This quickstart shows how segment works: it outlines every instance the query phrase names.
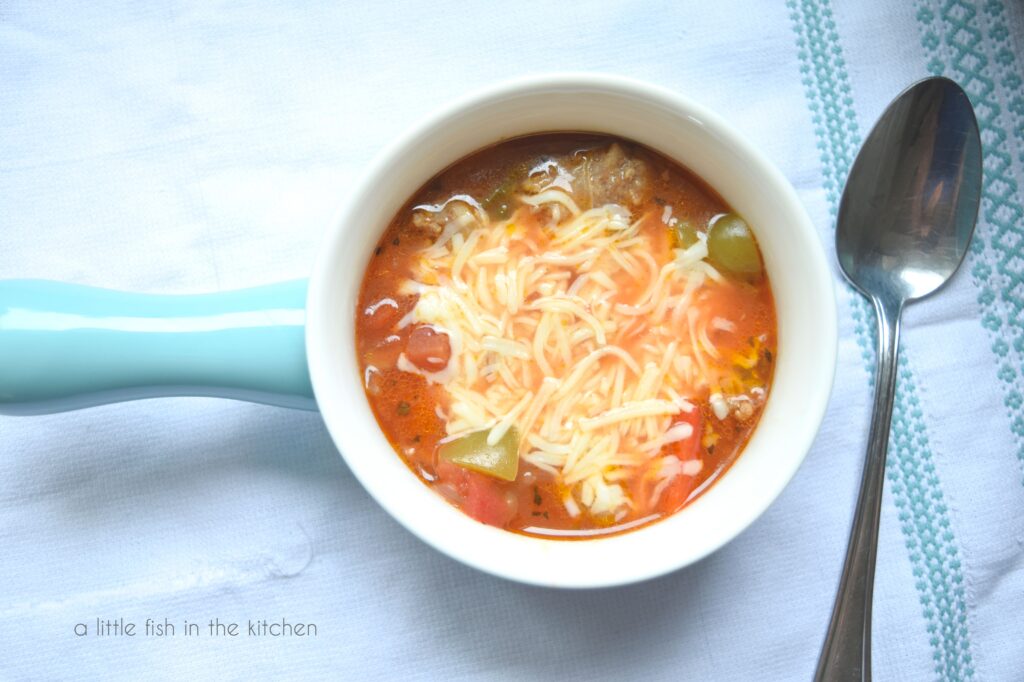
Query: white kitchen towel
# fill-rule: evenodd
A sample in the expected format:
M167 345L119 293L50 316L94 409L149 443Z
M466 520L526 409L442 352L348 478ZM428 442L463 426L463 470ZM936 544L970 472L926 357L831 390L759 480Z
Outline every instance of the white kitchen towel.
M611 72L667 86L717 110L766 153L798 189L831 259L833 222L842 183L859 143L892 96L921 76L944 73L964 85L975 103L985 146L984 203L971 255L951 286L907 312L875 585L874 668L877 680L1023 680L1024 676L1024 94L1024 10L1015 0L626 2L167 2L4 2L0 2L0 278L40 277L131 290L173 293L216 291L305 276L333 211L374 153L428 111L481 86L523 74L572 70ZM0 679L693 680L808 680L812 674L838 580L865 446L873 354L868 309L836 274L841 336L835 391L819 437L797 477L765 515L735 541L696 565L642 585L587 592L560 592L514 584L467 569L420 543L376 506L348 472L316 414L207 399L154 400L35 418L0 417ZM212 619L246 626L249 620L315 624L317 636L209 635ZM95 619L175 624L174 636L96 636Z

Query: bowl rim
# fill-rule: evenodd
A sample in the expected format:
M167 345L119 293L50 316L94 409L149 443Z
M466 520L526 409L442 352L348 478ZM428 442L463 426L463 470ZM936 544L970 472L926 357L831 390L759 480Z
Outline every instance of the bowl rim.
M661 86L617 75L567 72L524 76L474 91L420 119L379 152L348 193L322 241L311 278L307 299L307 357L314 393L333 441L358 481L391 516L421 540L453 558L485 572L522 583L567 588L604 587L634 583L653 578L694 563L728 543L759 518L787 486L808 453L825 414L834 381L838 347L838 326L834 284L818 234L790 182L759 150L718 114L682 95ZM709 134L723 139L783 200L796 220L790 227L802 238L814 241L806 273L812 285L820 289L821 336L822 352L815 375L818 379L801 411L807 425L790 446L797 454L787 459L788 466L776 476L777 486L750 505L746 512L694 551L621 570L553 580L538 571L506 567L469 542L457 542L425 524L423 518L389 490L358 453L360 444L353 441L344 415L330 409L340 392L353 391L367 403L362 385L339 388L329 375L330 353L338 352L327 343L326 311L331 300L335 254L345 248L345 238L358 221L360 205L403 154L426 135L478 106L516 96L577 91L630 98L688 117ZM489 542L495 533L519 539L523 547L551 543L581 547L623 538L655 537L649 530L670 522L668 518L627 533L588 540L553 540L521 535L483 525L443 502L461 520L459 532ZM452 163L455 159L436 167L423 178L423 183ZM416 478L417 483L440 501L440 497ZM624 548L648 543L638 540L623 544ZM719 487L729 475L728 471L711 488ZM390 445L387 454L401 460ZM379 236L385 225L374 227ZM371 428L381 431L374 418ZM358 274L361 283L366 264ZM691 505L708 496L710 490Z

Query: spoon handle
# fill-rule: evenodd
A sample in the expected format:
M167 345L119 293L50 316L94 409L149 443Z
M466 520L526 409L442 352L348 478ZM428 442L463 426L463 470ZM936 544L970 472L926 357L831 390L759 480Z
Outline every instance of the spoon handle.
M860 491L844 566L828 631L819 660L815 678L816 682L868 682L871 678L871 621L873 584L886 456L896 384L898 339L902 304L873 298L878 325L878 349L873 412Z

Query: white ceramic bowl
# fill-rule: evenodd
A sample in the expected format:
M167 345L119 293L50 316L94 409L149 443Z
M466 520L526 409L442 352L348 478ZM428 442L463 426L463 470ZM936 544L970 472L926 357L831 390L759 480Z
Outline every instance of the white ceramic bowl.
M806 455L822 419L833 380L837 330L833 288L823 251L810 221L790 184L767 160L718 116L678 94L644 83L612 76L571 74L528 78L494 87L465 98L415 127L377 157L329 232L311 280L308 303L307 353L315 394L330 433L353 473L383 508L418 537L453 558L495 575L535 585L578 588L618 585L651 578L695 562L729 541L753 522L783 490ZM777 307L778 349L774 380L762 418L744 452L721 479L689 506L667 519L622 535L578 541L540 539L508 532L473 521L422 483L393 450L379 428L363 391L354 344L354 324L361 278L379 237L402 204L433 175L469 153L508 138L533 133L564 130L608 133L639 141L679 161L709 183L753 227L761 247Z

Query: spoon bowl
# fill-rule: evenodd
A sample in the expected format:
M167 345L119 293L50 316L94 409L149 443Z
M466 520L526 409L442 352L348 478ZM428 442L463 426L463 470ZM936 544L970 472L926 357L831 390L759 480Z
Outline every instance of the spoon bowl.
M870 133L851 169L839 207L836 231L836 245L840 265L847 279L867 296L885 295L906 301L924 297L939 288L952 276L962 262L975 225L981 190L981 144L974 112L965 92L952 80L938 77L924 80L910 87L893 102Z
M868 136L851 169L839 207L836 230L836 252L842 270L847 279L873 303L878 323L878 350L873 413L860 492L837 597L815 677L820 682L870 680L871 603L886 454L895 392L900 316L905 303L932 294L950 279L964 259L975 224L981 197L982 150L976 119L967 95L954 81L936 76L914 84L895 99Z

